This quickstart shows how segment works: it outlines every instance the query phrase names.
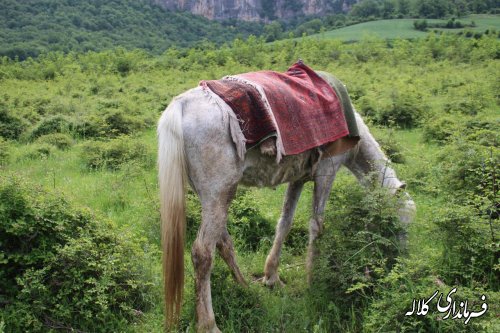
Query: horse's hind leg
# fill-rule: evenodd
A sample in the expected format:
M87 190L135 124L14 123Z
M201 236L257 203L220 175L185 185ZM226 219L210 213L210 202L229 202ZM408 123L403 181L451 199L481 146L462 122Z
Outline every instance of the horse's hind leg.
M192 258L195 274L197 328L198 332L220 332L216 324L212 304L210 277L214 260L214 254L217 244L223 244L226 231L228 208L236 191L237 185L243 173L242 168L243 162L238 156L229 128L229 124L225 120L224 113L218 108L214 106L201 90L193 90L189 98L184 98L183 121L184 144L187 164L188 177L193 188L199 196L202 208L202 222L192 247Z
M216 325L212 304L210 280L210 276L212 268L215 249L217 244L223 241L224 236L227 232L226 227L228 207L236 189L236 185L230 190L216 194L212 193L206 198L201 195L202 207L202 222L195 241L192 248L192 259L195 272L196 303L197 323L197 328L198 332L220 332Z
M284 241L291 228L296 207L304 184L301 180L297 182L290 183L287 190L281 216L276 227L276 233L272 248L266 260L264 271L264 283L268 286L273 286L277 283L281 284L278 274L279 259Z
M219 253L226 263L231 270L232 274L234 278L239 284L243 286L248 286L236 262L236 258L233 244L232 240L226 228L223 233L221 238L217 244L217 248L219 251Z

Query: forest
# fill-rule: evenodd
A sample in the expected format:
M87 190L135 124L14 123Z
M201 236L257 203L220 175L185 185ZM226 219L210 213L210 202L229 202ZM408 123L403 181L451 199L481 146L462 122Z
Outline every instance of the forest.
M425 38L386 40L367 35L356 43L344 43L335 39L299 38L266 43L264 37L238 38L221 46L206 42L203 48L169 48L157 56L143 50L122 48L84 52L51 52L23 60L0 57L0 311L0 332L163 332L163 319L158 188L156 174L156 121L173 97L207 79L216 79L225 75L265 69L284 71L299 58L314 69L332 72L347 85L351 99L382 146L417 205L417 216L408 231L409 248L399 248L393 236L400 227L396 214L397 202L378 186L363 188L345 169L338 175L325 215L325 228L311 286L306 283L305 257L312 187L307 185L299 204L297 215L282 254L280 274L286 286L270 290L255 280L263 273L264 262L271 245L286 185L273 189L240 188L230 210L229 231L235 241L238 261L249 286L243 289L232 278L222 260L217 259L212 272L213 305L219 327L224 332L494 332L500 331L498 167L499 163L500 43L495 33L473 36L430 32ZM201 218L199 201L192 191L188 192L185 299L178 332L195 332L195 300L190 249ZM406 315L415 300L429 299L437 290L445 299L455 287L456 305L467 300L470 311L480 314L483 303L489 308L484 314L465 323L464 318L447 318L436 310L436 299L430 303L427 315Z
M259 23L230 20L219 22L210 21L200 16L166 10L150 0L112 0L108 1L96 0L87 1L65 0L1 0L0 5L0 56L22 60L52 51L71 52L103 51L120 46L129 50L142 49L157 56L171 47L202 47L207 42L219 45L226 43L230 44L236 38L244 39L251 35L262 36L268 41L302 36L373 20L412 18L428 19L461 18L472 13L483 13L498 14L498 2L493 0L361 0L347 12L342 11L342 1L333 1L331 7L334 11L319 17L298 16L286 21L276 20L272 13L274 1L264 1L263 21ZM289 1L286 5L292 9L300 3L296 1Z
M171 46L188 47L206 40L221 44L238 36L247 38L250 34L259 35L262 30L261 25L242 21L214 22L199 16L184 13L168 11L148 0L77 1L73 0L30 0L24 1L6 0L0 2L0 56L16 57L21 60L51 51L73 52L99 51L113 48L119 45L128 49L143 49L156 54L162 53Z

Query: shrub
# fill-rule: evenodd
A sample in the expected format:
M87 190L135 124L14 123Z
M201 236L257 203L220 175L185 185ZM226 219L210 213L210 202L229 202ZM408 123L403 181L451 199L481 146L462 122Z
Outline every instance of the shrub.
M221 323L233 323L232 327L221 327L224 331L241 332L252 332L259 324L264 314L264 310L258 293L250 287L245 288L235 282L230 272L224 263L219 260L215 266L211 276L211 288L213 295L216 295L213 300L213 306L216 318L216 322Z
M402 93L397 91L392 94L390 104L385 107L378 110L374 120L377 123L383 125L395 125L404 128L410 128L416 126L423 115L426 107L422 102L420 98L415 94L408 92Z
M44 159L49 157L53 153L54 149L52 145L44 143L35 143L27 146L26 145L27 149L20 158L23 159L33 159L31 160L40 159Z
M17 140L21 135L25 131L26 127L25 123L20 119L12 115L7 108L7 106L2 102L0 102L0 137L7 139Z
M457 142L449 146L445 147L439 157L441 168L446 171L443 175L442 183L448 190L454 194L454 197L461 200L470 201L474 195L484 196L486 192L496 191L496 168L499 164L500 156L500 150L495 147L486 147L467 142Z
M477 101L475 101L469 98L467 99L465 98L460 100L455 100L444 105L444 110L448 113L460 113L464 115L469 115L473 116L479 114L477 113L484 109L484 105Z
M132 68L132 63L130 59L126 59L126 58L121 57L116 60L116 69L122 76L126 76Z
M466 136L466 140L470 142L474 142L479 145L487 147L499 147L500 143L500 134L498 130L486 129L480 129L478 130L467 131Z
M74 125L74 135L80 137L84 139L106 137L105 126L104 120L102 118L92 114L87 116L83 119L77 121Z
M489 120L491 119L482 119L478 117L475 117L465 122L465 130L464 132L466 141L488 147L498 147L500 142L500 134L497 129L500 125L499 119Z
M113 138L122 135L130 135L144 128L146 124L142 119L127 115L120 111L116 111L103 116L91 115L80 121L75 124L74 129L75 134L83 138Z
M380 145L382 149L389 158L393 163L405 163L405 158L401 151L402 148L400 144L389 134L388 136L380 137L377 138L377 140Z
M237 246L243 249L254 251L258 249L263 240L271 238L274 233L274 230L270 223L265 219L257 208L257 204L250 191L245 189L241 189L229 208L229 213L228 230Z
M423 31L427 31L428 25L427 21L425 20L417 20L412 24L414 24L414 28L417 30Z
M65 117L60 115L55 116L43 119L31 132L30 137L33 140L41 136L54 133L68 133L74 127L71 121Z
M490 220L473 206L449 205L444 209L436 214L433 221L437 226L444 244L443 252L440 260L439 271L440 275L447 284L452 285L457 283L472 287L480 286L484 288L489 288L497 292L499 288L499 271L497 255L495 231L493 225L494 221Z
M370 190L363 190L359 185L347 184L342 190L335 191L332 196L334 208L325 215L325 224L328 226L318 240L317 245L320 255L315 258L311 294L313 305L321 315L330 322L325 324L333 331L342 331L348 329L345 325L354 322L354 327L349 327L350 330L360 331L359 323L363 308L366 304L367 296L372 295L374 287L379 280L385 277L394 263L396 256L400 253L398 235L402 230L397 213L398 205L395 198L389 195L385 189L377 188Z
M442 116L444 117L432 118L427 120L423 125L423 137L426 142L431 142L444 143L448 141L456 132L458 130L459 126L455 117L447 116Z
M137 131L143 127L143 123L139 120L137 118L126 115L122 112L117 111L109 114L104 118L105 126L106 136L111 137L126 134L126 135L131 134Z
M9 163L10 155L9 146L7 142L1 137L0 138L0 166L6 165Z
M306 226L294 224L290 230L285 241L285 247L291 254L296 255L300 255L304 253L307 247L309 234L309 230ZM274 235L272 232L269 236Z
M37 143L47 144L51 145L61 150L66 150L70 148L73 144L73 140L72 139L69 135L61 133L54 133L50 134L44 135L37 139Z
M138 140L126 136L122 136L105 142L95 141L88 142L83 145L81 156L87 168L92 169L99 169L106 168L112 170L119 169L123 164L134 161L146 166L151 165L153 160L148 147Z
M145 256L139 245L124 234L115 229L109 222L96 219L88 210L76 209L61 197L53 195L20 180L0 177L0 241L3 250L0 259L0 297L4 306L0 311L0 321L4 321L7 331L45 332L56 329L63 329L67 331L89 331L102 332L124 330L137 315L151 306L153 301L152 284L147 278L148 274L141 265Z
M422 259L414 258L408 258L400 261L386 277L381 280L375 291L375 297L364 313L362 327L360 331L373 333L378 332L459 332L463 333L482 332L496 332L496 319L491 319L498 311L498 305L499 297L498 293L488 292L481 288L473 289L458 285L456 294L453 294L453 300L459 304L461 300L469 300L469 308L480 309L480 295L487 294L489 308L484 317L473 319L465 326L464 319L442 320L446 313L441 313L436 310L438 295L429 304L429 313L425 316L405 316L406 312L412 309L413 300L428 299L437 290L445 298L453 287L444 283Z
M376 116L377 112L377 108L374 99L367 96L361 96L356 103L362 115L368 117L373 120Z

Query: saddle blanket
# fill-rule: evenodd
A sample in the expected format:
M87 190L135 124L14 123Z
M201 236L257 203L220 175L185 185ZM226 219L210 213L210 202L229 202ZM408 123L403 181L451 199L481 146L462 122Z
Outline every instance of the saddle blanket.
M230 106L239 120L240 127L245 138L247 147L252 147L272 135L276 135L276 144L279 155L294 155L339 139L350 134L339 98L331 86L300 60L283 73L271 71L260 71L231 76L227 76L220 80L213 80L201 81L200 85L205 89L209 89Z

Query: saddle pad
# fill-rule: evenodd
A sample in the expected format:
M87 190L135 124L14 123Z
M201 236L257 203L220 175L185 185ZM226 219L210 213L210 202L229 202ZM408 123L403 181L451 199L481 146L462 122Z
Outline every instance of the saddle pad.
M240 126L248 145L256 144L264 138L276 132L278 151L282 145L283 155L294 155L339 139L349 134L348 129L339 98L331 86L311 69L301 62L297 62L284 73L280 73L272 71L261 71L242 74L234 76L228 76L220 80L201 81L200 85L209 89L223 99L232 109L240 121Z

